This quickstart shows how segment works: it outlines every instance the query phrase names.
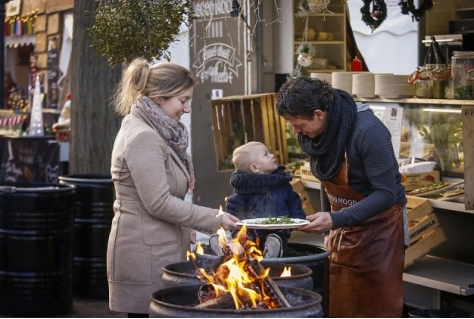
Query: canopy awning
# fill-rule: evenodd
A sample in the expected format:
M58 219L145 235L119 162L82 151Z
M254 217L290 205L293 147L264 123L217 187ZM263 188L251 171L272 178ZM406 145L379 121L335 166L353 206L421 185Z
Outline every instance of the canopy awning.
M5 36L5 47L14 47L23 46L31 44L36 44L36 35L34 34L24 34L26 35L18 36Z

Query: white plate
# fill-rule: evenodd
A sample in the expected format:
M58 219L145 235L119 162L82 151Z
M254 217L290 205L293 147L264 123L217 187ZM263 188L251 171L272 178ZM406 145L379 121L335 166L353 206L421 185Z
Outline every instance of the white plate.
M246 225L245 226L250 229L292 229L301 227L301 226L309 224L310 222L304 219L290 218L293 223L283 224L262 224L263 221L268 220L268 218L255 218L253 219L246 219L236 223L237 225L242 226Z

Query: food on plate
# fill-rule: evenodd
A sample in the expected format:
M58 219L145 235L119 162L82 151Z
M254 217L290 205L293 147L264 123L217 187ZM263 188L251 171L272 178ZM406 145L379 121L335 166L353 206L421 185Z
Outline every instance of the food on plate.
M453 190L448 191L441 193L440 194L444 197L452 197L464 194L465 192L464 187L459 187Z
M283 216L279 217L269 217L269 218L251 222L248 223L251 224L261 224L265 225L274 224L288 224L303 223L306 221L302 220L296 220L292 219L287 216Z
M440 181L438 182L429 184L420 188L415 189L407 193L409 195L414 195L431 191L445 187L450 185L450 182L444 182Z

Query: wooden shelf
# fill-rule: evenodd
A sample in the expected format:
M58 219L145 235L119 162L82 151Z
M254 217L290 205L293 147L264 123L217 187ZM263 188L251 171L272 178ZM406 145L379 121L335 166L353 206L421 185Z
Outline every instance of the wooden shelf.
M427 104L450 105L461 105L459 106L468 105L474 105L474 100L463 100L441 99L434 99L412 98L391 99L381 98L366 98L354 97L354 100L360 102L383 102L387 103L387 102L391 103L418 104Z
M415 263L404 270L403 279L406 282L416 284L435 289L440 290L459 295L467 296L474 295L474 265L468 264L433 256L427 255Z
M464 203L452 202L448 201L444 201L433 199L429 199L430 203L431 204L433 208L448 210L461 212L465 213L474 214L474 210L466 210L465 207ZM321 186L322 185L318 182L305 180L302 179L301 181L303 185L307 188L313 189L320 190ZM473 280L474 282L474 277Z

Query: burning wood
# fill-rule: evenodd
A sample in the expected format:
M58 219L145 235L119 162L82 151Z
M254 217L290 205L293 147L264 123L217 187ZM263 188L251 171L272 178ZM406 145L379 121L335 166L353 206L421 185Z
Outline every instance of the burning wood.
M198 267L198 276L204 284L199 291L199 299L201 304L196 307L203 308L228 308L231 300L236 309L246 309L251 308L270 309L291 307L284 295L269 275L270 268L264 269L260 262L263 258L262 252L257 249L257 245L248 239L246 235L245 225L239 232L234 240L230 244L225 240L220 241L222 255L218 257L218 262L214 261L210 267ZM188 255L197 263L194 253Z

